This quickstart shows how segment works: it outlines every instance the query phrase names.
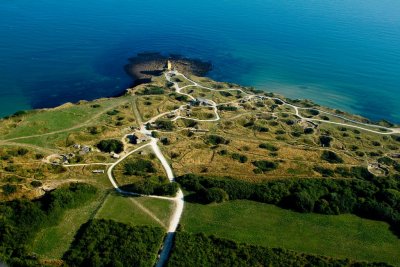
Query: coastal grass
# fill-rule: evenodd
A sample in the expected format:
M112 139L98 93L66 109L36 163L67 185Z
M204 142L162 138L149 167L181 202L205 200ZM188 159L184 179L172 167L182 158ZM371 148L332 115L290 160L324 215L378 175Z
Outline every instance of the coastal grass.
M2 131L2 139L11 139L25 136L45 134L60 131L67 131L71 128L79 128L80 126L84 126L91 121L93 121L107 111L121 105L127 101L127 97L116 98L84 103L76 105L72 104L67 104L54 109L44 110L37 110L17 118L12 118L1 122L4 127Z
M166 227L170 218L173 207L173 203L167 200L153 199L145 197L129 197L120 195L113 193L108 196L103 205L96 215L96 219L111 219L115 221L132 225L148 225L158 227ZM154 219L153 215L158 219ZM146 213L143 208L147 210Z
M205 205L189 203L185 203L185 208L181 222L183 229L188 232L197 233L202 232L206 234L251 244L269 247L279 247L296 251L340 258L350 258L355 260L378 261L390 263L399 267L400 257L399 251L400 241L389 229L388 224L381 222L364 219L351 215L333 215L303 214L282 209L275 206L244 200L238 200L217 204Z

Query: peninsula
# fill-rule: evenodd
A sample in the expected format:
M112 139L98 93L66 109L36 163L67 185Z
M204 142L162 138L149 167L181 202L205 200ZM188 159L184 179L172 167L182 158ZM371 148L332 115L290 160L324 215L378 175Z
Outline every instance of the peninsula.
M374 123L365 118L318 105L308 100L292 100L280 95L234 84L214 81L200 75L211 66L205 63L201 68L185 68L187 60L160 59L158 54L153 67L144 71L138 67L142 61L136 57L125 69L135 77L147 81L125 91L123 96L67 104L51 109L19 112L0 121L1 237L0 259L12 266L259 266L400 266L400 127L385 121Z

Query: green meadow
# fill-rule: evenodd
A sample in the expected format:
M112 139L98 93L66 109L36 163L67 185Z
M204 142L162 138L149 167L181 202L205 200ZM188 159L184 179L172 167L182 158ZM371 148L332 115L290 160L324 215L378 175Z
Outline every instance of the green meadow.
M196 233L203 232L208 235L213 235L241 242L269 247L280 247L296 251L340 258L348 258L359 260L385 262L400 266L400 240L389 229L389 225L383 222L374 221L360 218L353 215L324 215L299 213L279 208L275 206L249 201L240 200L208 205L195 204L186 202L181 224L185 231Z

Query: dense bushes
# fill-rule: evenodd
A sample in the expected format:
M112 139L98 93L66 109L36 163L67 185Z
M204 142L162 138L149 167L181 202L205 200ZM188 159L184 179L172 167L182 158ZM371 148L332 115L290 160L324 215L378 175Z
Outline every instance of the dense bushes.
M234 106L220 105L219 107L218 105L218 110L225 111L236 111L238 108Z
M177 177L177 182L181 184L183 188L194 193L188 196L188 200L204 203L210 203L206 193L211 189L219 188L226 192L230 200L239 199L244 199L277 205L281 207L290 209L301 212L314 212L324 214L331 214L352 213L367 218L386 221L390 224L395 232L400 235L400 177L384 178L375 177L371 174L367 174L363 168L354 167L352 170L344 170L343 173L352 174L354 178L359 177L358 179L296 179L278 180L261 183L252 183L233 179L228 177L222 178L198 176L190 174Z
M166 177L160 176L148 176L143 178L144 179L134 183L121 186L122 190L141 194L148 195L162 195L175 196L179 186L175 183L171 183Z
M57 224L61 219L65 210L76 207L83 204L94 197L97 190L92 186L85 184L71 184L69 186L57 189L48 193L41 198L35 201L24 200L16 200L8 202L4 202L0 204L0 261L6 262L11 266L40 266L36 258L29 253L27 247L35 235L41 228L51 226Z
M333 139L329 136L328 136L322 135L324 136L320 136L319 139L320 143L322 147L330 147L330 145Z
M308 266L310 267L315 266L335 267L342 266L354 267L379 266L383 267L389 265L382 263L375 263L357 262L347 259L333 259L328 257L301 253L279 248L270 248L240 243L211 236L208 237L203 234L191 234L184 232L178 232L176 235L171 256L166 266L176 267L191 266L275 266L280 267L293 266L297 267Z
M208 135L207 138L207 143L211 144L212 145L227 144L230 142L221 136L217 135Z
M322 159L330 163L335 163L333 164L339 163L343 163L343 159L341 158L335 153L331 151L326 150L322 152L321 158Z
M4 184L6 185L2 185L2 190L4 195L8 196L17 192L17 186L12 184Z
M263 143L259 145L259 148L266 149L270 151L275 152L279 150L279 148L271 144L267 143Z
M162 119L158 119L157 121L156 119L155 125L157 129L163 129L161 130L171 131L175 128L173 122L169 120Z
M156 169L154 167L152 162L148 160L142 159L137 159L134 161L130 161L124 164L124 174L129 175L144 175L148 173L155 173L156 171Z
M266 172L271 171L277 168L278 167L278 163L273 162L265 160L261 160L257 161L253 161L252 163L256 168L256 170L259 170L261 172Z
M111 139L107 140L103 140L98 143L97 146L101 151L106 152L112 152L119 153L123 151L123 144L121 141L114 139Z
M91 220L80 228L69 250L65 254L63 258L66 263L70 266L147 266L154 266L156 260L156 256L164 235L164 230L158 227L138 226L131 226L109 220Z
M234 153L231 155L232 159L239 161L241 163L245 163L249 160L248 159L246 155L243 155L238 153Z

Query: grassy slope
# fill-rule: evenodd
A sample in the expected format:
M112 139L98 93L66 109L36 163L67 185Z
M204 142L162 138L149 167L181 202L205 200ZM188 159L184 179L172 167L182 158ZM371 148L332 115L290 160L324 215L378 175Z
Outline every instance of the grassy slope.
M79 127L80 125L85 126L85 123L109 109L125 103L127 99L126 97L121 97L95 102L101 106L97 108L92 108L93 103L91 102L79 105L61 107L54 109L44 111L43 109L23 117L17 128L10 129L3 137L5 139L47 133L56 131L67 130L72 127Z
M171 210L173 205L171 202L157 199L152 199L143 197L131 198L118 195L113 192L107 195L103 190L93 202L79 208L67 211L63 219L59 225L44 229L37 234L32 246L32 250L40 256L47 259L60 259L68 249L77 231L83 223L94 217L98 219L111 219L120 222L132 225L148 225L158 227L162 226L136 206L132 199L143 206L157 216L160 221L167 225L169 220Z
M362 219L352 215L331 216L311 214L303 214L285 210L272 205L268 205L249 201L231 201L221 204L205 205L186 203L185 209L181 223L184 230L195 233L202 232L242 242L271 247L281 247L298 251L342 258L350 258L358 260L377 261L382 261L398 265L400 261L400 240L390 232L386 223Z
M60 259L64 253L68 250L71 243L76 233L82 224L86 223L94 214L96 210L101 204L104 199L104 192L102 190L92 202L78 208L72 210L68 210L65 214L64 217L58 225L41 230L37 235L32 246L32 251L36 253L41 257L51 259Z

